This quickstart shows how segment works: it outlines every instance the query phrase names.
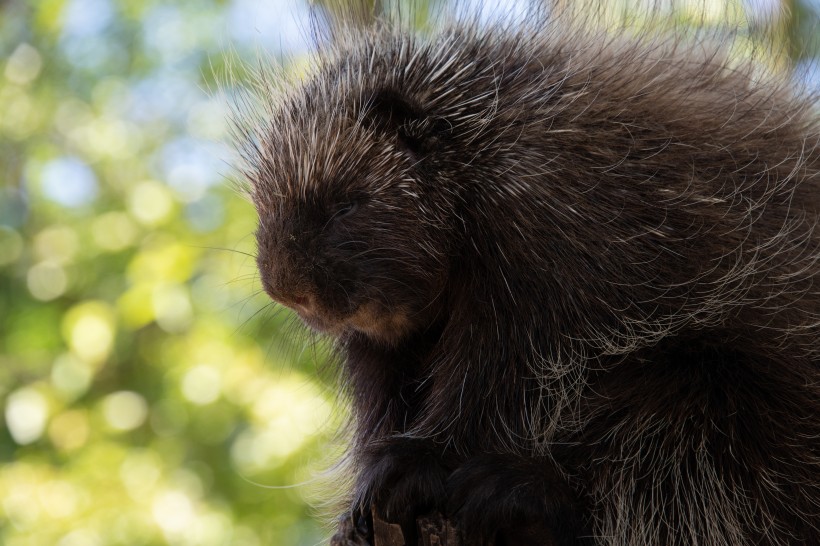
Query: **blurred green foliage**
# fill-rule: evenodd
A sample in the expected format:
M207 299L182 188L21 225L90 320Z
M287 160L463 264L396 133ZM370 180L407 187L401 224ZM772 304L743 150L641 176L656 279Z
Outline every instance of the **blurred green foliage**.
M0 541L5 545L199 544L204 545L317 544L323 535L306 500L311 487L272 488L309 482L325 460L326 438L338 417L332 390L317 377L315 353L304 336L287 336L289 315L272 313L259 289L253 261L255 211L230 185L232 152L226 147L227 103L214 84L229 54L256 58L255 46L265 47L257 11L271 6L219 1L163 3L128 0L48 0L0 3L0 398L5 419L0 434ZM286 11L268 20L271 43L277 48Z
M316 372L323 349L298 332L289 314L275 312L259 289L253 261L255 214L248 202L230 188L232 152L225 146L229 103L213 85L233 57L257 59L256 49L286 50L297 60L306 48L294 19L304 16L304 4L258 0L189 0L167 4L152 0L0 1L0 403L4 415L0 436L0 543L7 545L314 545L326 535L309 506L323 496L312 493L315 475L339 448L330 439L345 414L334 398L333 385ZM791 17L782 38L790 43L816 43L816 27ZM795 60L813 62L816 78L816 51L802 46Z

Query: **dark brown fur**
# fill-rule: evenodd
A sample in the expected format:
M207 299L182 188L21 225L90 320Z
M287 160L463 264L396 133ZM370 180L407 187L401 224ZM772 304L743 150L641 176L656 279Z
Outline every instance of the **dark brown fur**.
M320 55L312 75L269 102L245 149L252 194L260 216L258 263L264 286L273 299L295 308L308 325L335 337L352 403L356 434L350 451L357 483L349 498L352 514L367 514L372 503L385 516L408 526L418 514L437 509L461 524L466 544L525 544L513 534L529 527L553 535L560 544L820 544L820 233L817 229L820 175L816 102L745 62L728 63L717 47L672 39L626 38L569 29L488 30L462 24L424 40L386 24L373 30L350 30Z

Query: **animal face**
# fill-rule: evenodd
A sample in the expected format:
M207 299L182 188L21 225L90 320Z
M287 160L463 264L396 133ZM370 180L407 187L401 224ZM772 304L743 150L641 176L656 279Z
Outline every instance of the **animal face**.
M401 131L409 109L375 101L365 93L319 106L295 102L284 105L270 125L252 181L254 198L260 219L257 233L259 270L264 288L272 299L295 310L307 325L318 331L341 337L357 332L384 344L396 343L431 320L438 312L439 298L446 282L450 258L447 251L451 213L439 198L444 181L422 168L425 159Z

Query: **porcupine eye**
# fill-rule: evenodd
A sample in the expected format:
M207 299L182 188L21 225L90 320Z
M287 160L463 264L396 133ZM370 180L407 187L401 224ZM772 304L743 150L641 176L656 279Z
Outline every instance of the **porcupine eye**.
M351 202L344 203L338 206L333 216L333 220L336 221L350 216L355 213L358 209L358 201L349 201Z

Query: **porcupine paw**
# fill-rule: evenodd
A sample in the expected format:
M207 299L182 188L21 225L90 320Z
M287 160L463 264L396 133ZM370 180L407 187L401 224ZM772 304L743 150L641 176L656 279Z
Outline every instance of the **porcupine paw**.
M339 519L339 523L337 531L330 540L330 546L370 546L369 538L371 533L367 520L363 515L355 516L348 514Z
M562 546L587 544L582 537L580 512L574 494L550 461L543 458L527 458L511 455L486 454L469 459L451 475L447 482L448 502L446 513L459 529L463 546Z
M376 513L387 521L401 525L406 537L411 537L415 535L417 517L441 509L446 499L444 485L447 474L441 464L439 457L429 444L419 441L402 440L381 443L369 449L366 457L370 462L362 471L361 478L365 485L358 497L363 500L359 505L365 507L370 506L375 507Z

